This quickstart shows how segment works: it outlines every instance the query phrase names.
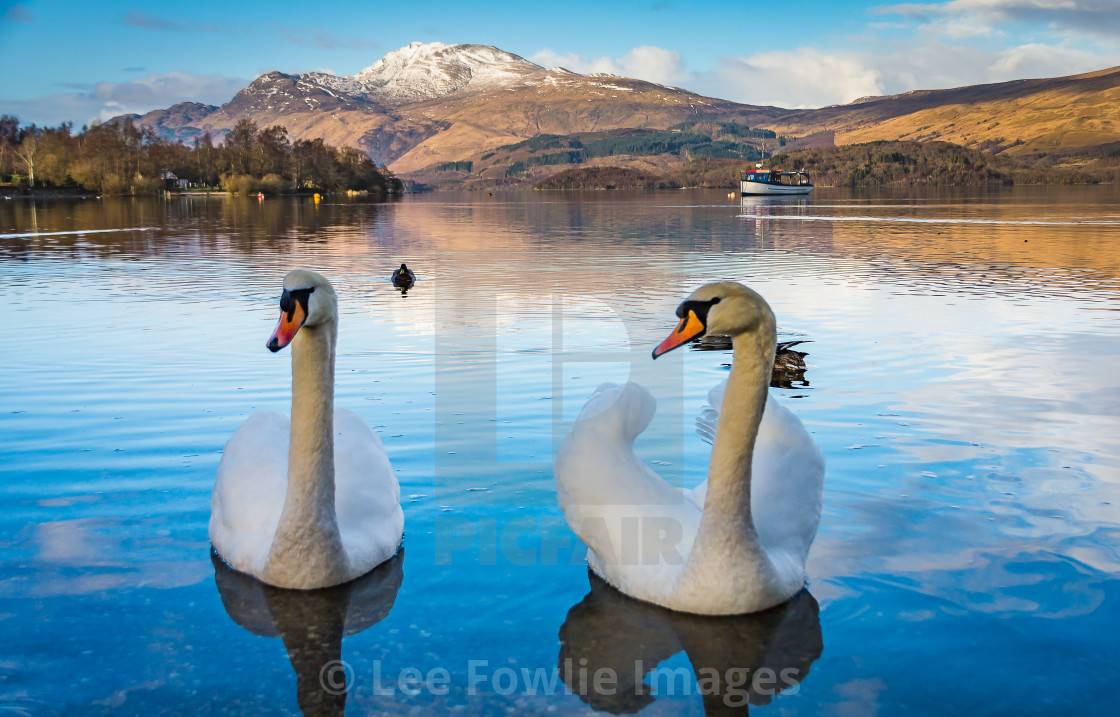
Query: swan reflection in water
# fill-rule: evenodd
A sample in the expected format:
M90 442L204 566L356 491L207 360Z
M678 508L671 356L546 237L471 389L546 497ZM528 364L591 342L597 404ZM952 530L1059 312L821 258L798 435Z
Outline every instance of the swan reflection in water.
M818 603L806 589L787 602L767 610L742 616L715 617L676 612L626 597L589 571L590 592L570 610L560 632L559 673L569 689L595 710L619 714L637 713L658 699L652 692L680 694L691 689L701 693L707 715L745 714L751 705L767 705L776 694L799 685L823 650ZM667 668L658 671L658 665L682 650L688 655L696 681ZM596 675L603 676L597 686Z
M341 658L342 638L361 632L385 619L392 609L402 582L404 549L397 555L361 577L338 586L312 590L291 590L273 587L232 569L212 550L211 556L215 569L215 580L225 610L238 625L256 635L282 638L297 678L297 702L305 715L343 715L346 701L345 677L341 674L326 674ZM328 691L323 684L324 679L328 687L340 687Z

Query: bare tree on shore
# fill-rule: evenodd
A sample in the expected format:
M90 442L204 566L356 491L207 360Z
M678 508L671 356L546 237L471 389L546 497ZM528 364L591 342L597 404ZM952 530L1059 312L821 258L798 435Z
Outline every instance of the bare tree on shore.
M39 140L37 132L33 126L25 134L16 152L16 156L23 164L28 175L29 183L29 188L34 188L35 184L35 169L39 154Z

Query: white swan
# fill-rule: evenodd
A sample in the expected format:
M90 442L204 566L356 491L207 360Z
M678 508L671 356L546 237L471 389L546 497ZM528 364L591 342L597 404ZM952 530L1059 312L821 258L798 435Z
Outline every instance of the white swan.
M398 482L379 438L359 416L345 409L333 409L335 347L337 335L337 298L332 286L321 274L298 269L285 276L280 321L267 346L273 353L292 342L292 420L275 411L254 412L226 443L213 492L209 536L215 550L230 566L274 586L299 589L323 588L357 578L393 556L401 545L403 521Z
M824 459L798 418L767 395L776 344L775 317L762 297L740 284L724 281L700 287L676 310L681 324L653 352L654 358L709 331L732 336L734 358L724 397L716 389L710 396L714 404L722 403L706 482L693 491L683 491L666 483L633 453L633 440L650 424L657 404L651 393L637 384L603 385L586 404L558 452L555 470L559 501L570 526L588 546L588 563L594 572L629 596L679 611L704 614L739 614L766 609L787 600L803 587L805 561L820 519Z

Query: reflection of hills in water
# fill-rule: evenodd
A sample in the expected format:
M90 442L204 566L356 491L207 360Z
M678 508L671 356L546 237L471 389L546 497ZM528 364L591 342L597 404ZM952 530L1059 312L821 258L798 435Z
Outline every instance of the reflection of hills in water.
M596 256L601 266L586 266L588 285L610 285L613 292L644 294L652 284L678 285L681 253L716 271L745 250L766 259L756 269L764 275L831 277L845 275L891 284L978 293L1056 293L1108 285L1120 278L1120 218L1101 212L1116 195L1107 187L1030 188L1007 190L891 195L884 191L866 199L830 189L835 198L764 200L712 204L714 192L618 192L558 201L533 194L488 198L471 194L401 199L384 204L336 199L316 205L310 199L269 197L262 202L240 198L115 199L0 203L0 234L141 228L146 230L97 234L6 238L0 247L0 257L42 252L196 258L231 252L253 255L326 248L338 261L353 261L355 273L363 271L372 249L467 265L481 292L517 287L538 294L573 290L564 272L541 272L541 256ZM643 270L626 270L638 258Z
M823 650L818 603L807 590L782 605L760 613L727 617L709 617L676 612L626 597L589 572L590 592L570 610L559 633L561 647L557 666L566 685L593 709L619 714L635 713L670 694L701 692L706 714L744 714L749 705L767 705L777 693L801 683ZM696 680L657 666L683 650L686 654ZM596 689L595 673L617 679L616 688ZM601 677L599 687L607 684Z
M907 285L948 287L967 293L1025 291L1062 295L1073 287L1082 290L1120 279L1120 215L1100 211L1117 200L1114 187L1076 187L1036 187L982 189L936 188L917 193L913 190L867 192L797 200L743 198L741 219L750 234L760 237L782 236L781 249L795 253L825 255L856 263L882 281Z
M211 550L216 582L224 608L237 624L256 635L282 638L297 679L297 701L304 715L343 715L345 707L346 689L326 691L321 680L333 664L342 659L342 638L362 632L386 618L393 606L403 578L403 549L395 557L360 578L336 587L306 591L275 588L230 568ZM340 670L326 675L329 684L346 685L346 676Z
M138 199L90 199L60 202L11 202L0 208L0 233L75 232L71 234L10 237L5 248L13 253L37 251L71 251L97 256L124 254L140 256L198 257L227 252L248 254L269 253L307 243L333 242L341 234L365 238L372 233L371 227L384 207L376 203L338 199L332 204L315 204L310 197L278 197L259 202L256 198L202 196L174 198L170 200ZM82 235L82 231L96 232Z

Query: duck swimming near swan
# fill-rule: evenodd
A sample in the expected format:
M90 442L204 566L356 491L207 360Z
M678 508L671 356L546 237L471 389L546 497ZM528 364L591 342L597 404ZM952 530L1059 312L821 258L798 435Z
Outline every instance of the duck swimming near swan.
M268 584L282 588L311 589L341 584L363 575L398 552L404 532L398 482L378 435L352 411L334 408L334 375L338 317L336 293L328 280L313 271L294 270L284 278L280 322L266 345L273 353L292 344L292 418L271 410L254 412L226 443L213 492L209 535L213 547L227 564Z
M588 564L595 573L626 595L678 611L715 615L739 614L763 610L788 600L805 585L805 561L820 520L824 459L798 418L768 395L776 345L775 317L765 300L751 289L729 281L701 286L678 307L679 326L653 351L654 359L709 332L732 336L733 362L721 402L707 480L694 490L682 490L667 483L633 453L634 439L651 423L657 402L647 390L634 383L602 386L583 408L559 451L555 468L559 502L572 529L588 546Z
M774 362L775 379L781 372L793 370L802 370L806 369L805 357L809 354L805 352L794 350L793 347L813 341L808 339L782 341L776 344ZM732 349L731 337L717 334L705 334L692 343L693 348L703 351L727 351Z

